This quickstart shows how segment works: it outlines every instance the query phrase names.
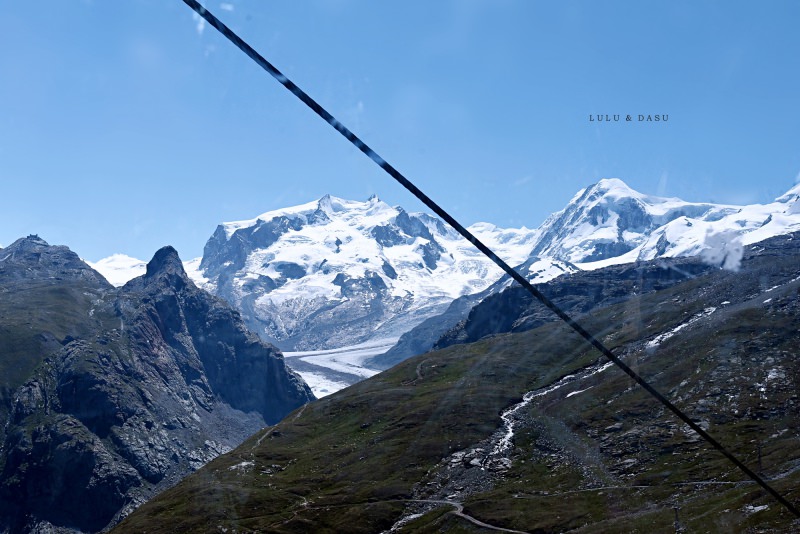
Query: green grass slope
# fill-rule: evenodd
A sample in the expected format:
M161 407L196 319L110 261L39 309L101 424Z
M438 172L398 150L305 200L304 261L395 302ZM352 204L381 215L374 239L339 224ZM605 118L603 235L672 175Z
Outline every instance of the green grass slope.
M601 369L599 355L561 323L549 323L526 332L500 335L412 358L377 376L295 411L279 424L259 432L234 451L219 458L135 511L114 532L380 532L393 528L399 532L490 532L492 528L524 532L791 532L800 530L798 521L616 368ZM798 409L800 362L800 287L796 255L766 252L759 267L737 273L716 271L653 293L638 295L580 318L584 325L747 464L758 471L792 502L800 503L800 423ZM512 447L502 455L503 469L492 468L490 451L497 443L501 412L530 392L536 395L518 414Z

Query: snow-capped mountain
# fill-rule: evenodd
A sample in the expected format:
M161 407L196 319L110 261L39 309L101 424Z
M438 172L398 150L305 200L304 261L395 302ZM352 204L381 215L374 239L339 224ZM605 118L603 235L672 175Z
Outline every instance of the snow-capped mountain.
M202 257L185 263L186 271L197 284L228 300L242 313L249 327L287 351L320 350L396 338L421 322L442 312L457 297L500 291L511 282L501 281L489 289L503 274L493 264L436 217L392 207L374 197L363 203L327 196L317 201L265 213L252 219L220 224L207 243ZM499 228L487 223L474 224L469 230L512 265L517 265L536 284L570 272L663 257L701 256L710 263L736 269L744 245L800 229L800 184L770 204L741 206L696 203L638 193L619 179L605 179L578 192L565 208L551 216L536 230ZM142 267L132 259L118 256L94 264L114 285L124 283L126 274ZM111 272L106 265L123 265Z
M396 338L424 319L442 310L455 298L483 290L500 277L501 271L438 218L422 213L409 213L399 207L391 207L374 196L364 203L326 196L318 201L265 213L254 219L221 224L206 244L202 260L194 273L195 280L239 308L251 328L286 350L329 349L381 338ZM527 229L502 229L486 223L472 225L471 231L512 265L526 260L537 233Z
M539 229L540 234L530 256L556 258L575 263L584 270L663 257L702 256L710 262L735 269L741 256L742 246L800 229L800 184L770 204L739 206L688 202L675 198L663 198L639 193L618 179L605 179L578 192L565 209L550 216Z
M93 263L88 261L85 262L101 274L110 283L116 287L121 287L130 280L144 274L146 270L146 266L147 262L122 254L117 253Z
M535 282L547 281L562 274L663 257L700 256L709 264L737 270L745 246L775 236L800 230L800 184L771 203L763 205L736 206L686 202L676 198L662 198L637 192L618 179L603 179L577 193L564 209L550 216L536 231L535 243L529 258L516 269ZM367 362L378 368L386 368L408 357L452 342L442 343L440 338L466 319L475 305L512 285L509 277L505 277L482 293L460 298L444 313L430 318L405 334L391 350Z

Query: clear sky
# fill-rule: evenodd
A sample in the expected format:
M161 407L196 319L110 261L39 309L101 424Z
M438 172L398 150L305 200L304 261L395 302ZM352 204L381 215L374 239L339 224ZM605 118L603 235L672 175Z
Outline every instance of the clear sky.
M548 214L562 208L577 190L605 177L618 177L643 193L728 203L768 202L795 184L800 168L800 1L682 1L386 0L231 0L207 2L207 7L464 224L486 221L502 226L538 226ZM35 232L52 244L64 244L93 262L118 251L147 260L161 245L173 244L185 260L197 256L219 222L253 217L268 210L307 202L327 194L363 201L373 194L413 212L424 207L212 29L199 23L181 0L7 0L0 5L0 245ZM638 114L668 114L668 122L637 122ZM621 115L620 122L589 122L594 114Z

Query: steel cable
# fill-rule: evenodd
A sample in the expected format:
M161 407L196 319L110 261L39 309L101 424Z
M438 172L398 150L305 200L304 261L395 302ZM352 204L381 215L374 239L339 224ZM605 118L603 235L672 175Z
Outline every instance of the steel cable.
M722 454L752 480L756 482L795 516L800 517L800 511L758 475L739 460L722 445L615 355L603 344L542 293L524 277L511 267L448 213L319 104L198 2L194 0L183 0L186 4L274 78L398 182L470 242L538 300L572 328L576 332L628 375L656 399Z

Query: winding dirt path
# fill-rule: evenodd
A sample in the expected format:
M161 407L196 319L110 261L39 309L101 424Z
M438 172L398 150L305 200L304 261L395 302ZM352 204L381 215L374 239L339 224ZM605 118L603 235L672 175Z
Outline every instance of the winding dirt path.
M275 425L267 428L263 435L259 437L255 445L251 446L251 452L257 447L261 445L262 441L281 425L281 421ZM308 402L301 407L299 412L293 417L292 421L295 421L301 416L308 405Z
M527 532L500 527L483 522L474 517L469 515L464 512L462 503L458 501L448 500L426 499L408 499L403 502L410 502L426 504L431 504L452 506L456 509L448 513L462 518L480 527L496 531L520 534L529 534ZM403 519L401 518L391 529L384 532L393 532L395 528L402 525Z

